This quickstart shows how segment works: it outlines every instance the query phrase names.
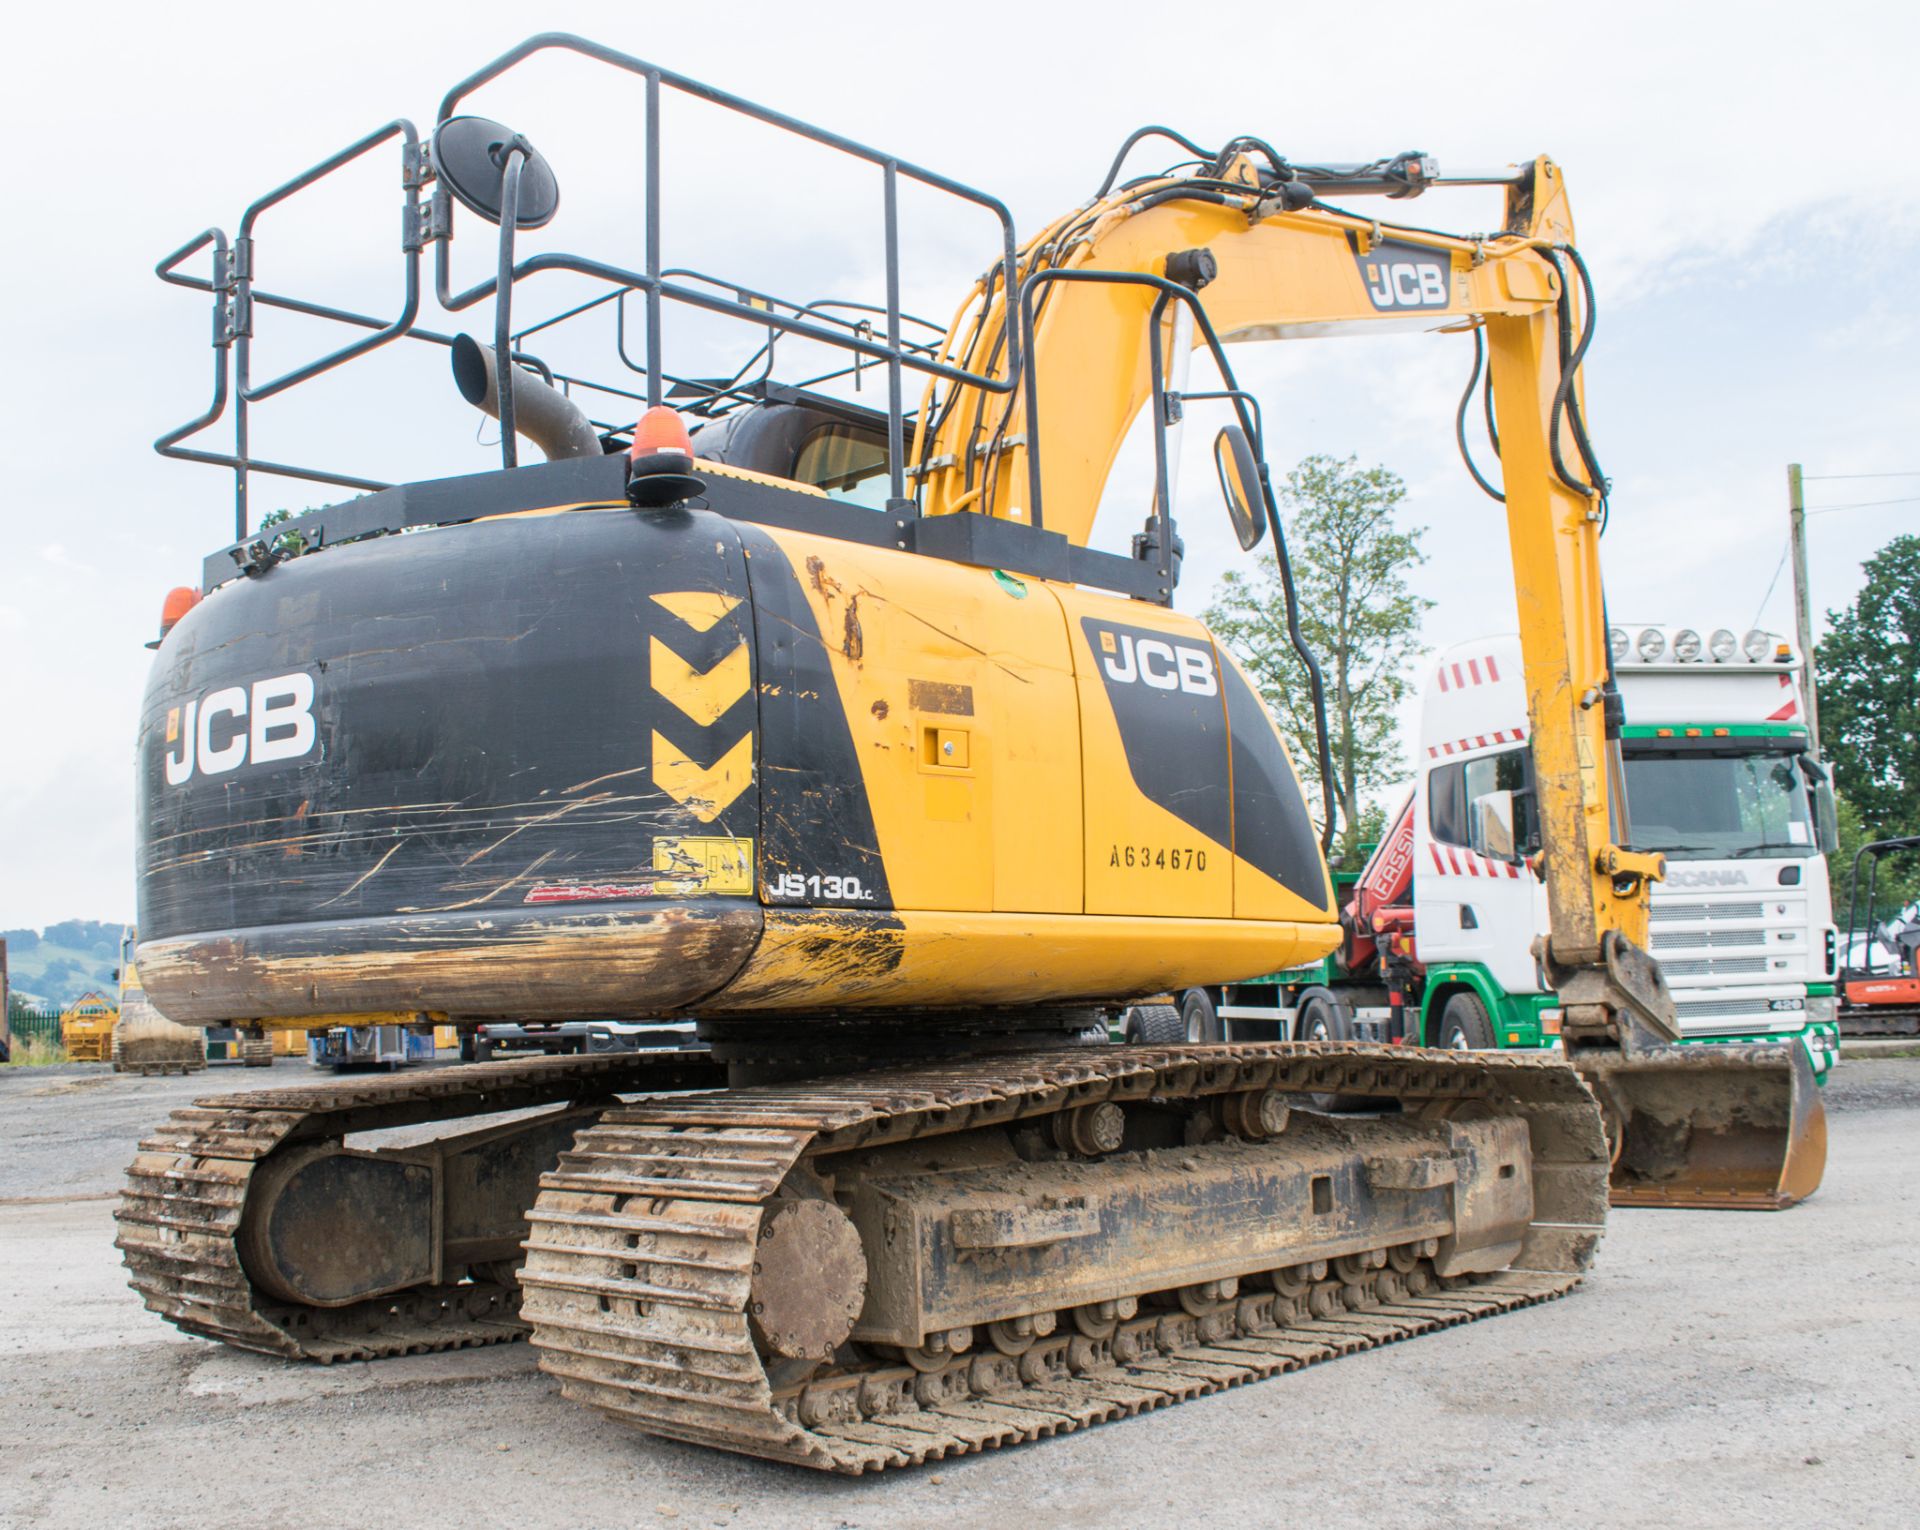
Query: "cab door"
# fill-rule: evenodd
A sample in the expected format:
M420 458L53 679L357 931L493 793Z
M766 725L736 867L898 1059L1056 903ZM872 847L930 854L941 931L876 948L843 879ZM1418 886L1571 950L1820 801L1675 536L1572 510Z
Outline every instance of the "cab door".
M1195 621L1168 611L1063 587L1059 592L1073 654L1083 752L1085 912L1230 919L1233 911L1232 796L1226 712L1218 662L1208 633Z

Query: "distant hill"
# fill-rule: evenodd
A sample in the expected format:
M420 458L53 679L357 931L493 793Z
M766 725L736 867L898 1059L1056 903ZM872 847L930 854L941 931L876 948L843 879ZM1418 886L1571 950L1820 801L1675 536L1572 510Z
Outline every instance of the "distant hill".
M121 924L89 920L68 920L37 931L30 929L0 930L7 947L10 991L14 1001L34 1006L65 1007L90 989L112 998L118 990L113 974L118 965Z

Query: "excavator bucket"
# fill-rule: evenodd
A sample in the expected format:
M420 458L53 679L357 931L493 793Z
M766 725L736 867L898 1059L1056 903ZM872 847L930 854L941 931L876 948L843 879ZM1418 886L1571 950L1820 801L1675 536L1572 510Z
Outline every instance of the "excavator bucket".
M1827 1150L1826 1117L1805 1049L1790 1044L1666 1045L1576 1053L1574 1061L1601 1102L1614 1157L1609 1198L1613 1206L1780 1210L1810 1196L1822 1182Z

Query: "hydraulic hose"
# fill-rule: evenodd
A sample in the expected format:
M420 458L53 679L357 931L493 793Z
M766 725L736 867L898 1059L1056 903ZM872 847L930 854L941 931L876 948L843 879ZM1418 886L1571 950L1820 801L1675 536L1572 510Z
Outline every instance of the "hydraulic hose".
M1505 493L1496 488L1482 475L1475 462L1466 437L1465 420L1476 388L1480 381L1485 353L1485 344L1482 329L1477 326L1473 329L1474 353L1472 368L1456 412L1456 438L1464 464L1477 485L1494 500L1505 503ZM1489 428L1492 429L1490 389L1488 399ZM1490 366L1487 370L1490 380ZM1497 437L1495 443L1497 457Z
M1320 840L1323 857L1330 857L1334 826L1335 798L1324 683L1319 663L1300 627L1298 600L1290 558L1264 452L1259 456L1259 476L1264 510L1273 541L1275 558L1281 577L1289 642L1307 673L1315 720L1318 769L1322 786L1324 817Z

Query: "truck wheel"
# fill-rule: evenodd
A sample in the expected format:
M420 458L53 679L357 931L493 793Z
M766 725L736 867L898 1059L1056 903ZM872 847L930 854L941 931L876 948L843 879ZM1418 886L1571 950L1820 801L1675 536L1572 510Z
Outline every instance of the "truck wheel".
M1440 1047L1451 1050L1492 1050L1496 1044L1494 1032L1484 1004L1474 993L1462 991L1450 996L1443 1007L1436 1042Z
M1137 1005L1128 1009L1123 1032L1129 1044L1154 1045L1174 1045L1185 1041L1186 1033L1180 1011L1171 1005Z
M1353 1039L1351 1017L1346 1007L1335 995L1322 990L1317 992L1311 991L1301 997L1297 1011L1296 1040L1331 1042L1347 1042Z
M1222 1026L1212 999L1204 989L1189 989L1182 995L1180 1009L1183 1040L1191 1044L1216 1043L1223 1039Z

